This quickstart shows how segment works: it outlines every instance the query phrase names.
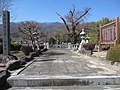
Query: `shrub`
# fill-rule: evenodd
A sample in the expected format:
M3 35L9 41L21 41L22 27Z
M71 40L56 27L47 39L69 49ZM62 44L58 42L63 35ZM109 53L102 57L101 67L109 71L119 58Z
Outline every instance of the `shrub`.
M44 45L40 45L39 48L42 49L44 48Z
M20 50L26 55L27 55L31 54L29 53L33 51L32 46L22 46Z
M50 37L48 41L50 44L55 44L55 39L52 37Z
M106 58L107 60L111 60L115 62L120 62L120 45L116 46L115 46L109 49L107 53Z
M0 54L4 53L3 52L3 47L4 46L0 45Z
M88 43L82 46L87 50L93 50L95 45L96 44Z
M15 44L11 44L11 50L14 51L20 51L21 45Z

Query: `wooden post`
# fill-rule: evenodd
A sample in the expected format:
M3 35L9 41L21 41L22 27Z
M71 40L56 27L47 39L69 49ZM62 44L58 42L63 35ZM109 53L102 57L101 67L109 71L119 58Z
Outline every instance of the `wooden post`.
M102 41L101 29L101 24L100 26L100 35L99 46L98 52L101 52L102 50L101 39Z
M116 38L114 46L115 44L115 46L119 44L119 24L118 26L119 22L119 17L117 17L116 20Z

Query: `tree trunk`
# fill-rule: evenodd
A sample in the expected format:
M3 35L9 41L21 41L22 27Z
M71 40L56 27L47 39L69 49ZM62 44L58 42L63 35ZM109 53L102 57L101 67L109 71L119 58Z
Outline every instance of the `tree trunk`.
M75 41L75 30L72 30L72 31L71 35L72 33L71 38L71 43L73 44L77 43Z

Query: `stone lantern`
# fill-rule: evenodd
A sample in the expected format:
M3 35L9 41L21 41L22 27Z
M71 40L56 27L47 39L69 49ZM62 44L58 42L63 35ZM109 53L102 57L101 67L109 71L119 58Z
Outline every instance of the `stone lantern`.
M33 43L33 50L37 51L40 50L38 42L38 34L36 30L33 34L33 40L34 38Z
M90 37L88 35L85 31L85 29L82 29L82 32L80 33L81 39L82 39L78 48L78 52L84 52L85 48L83 46L88 43Z

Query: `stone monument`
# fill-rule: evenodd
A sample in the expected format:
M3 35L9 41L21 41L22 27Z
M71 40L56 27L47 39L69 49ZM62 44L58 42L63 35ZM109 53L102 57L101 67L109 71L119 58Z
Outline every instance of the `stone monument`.
M9 55L10 55L10 12L8 11L3 11L3 54L4 56Z

